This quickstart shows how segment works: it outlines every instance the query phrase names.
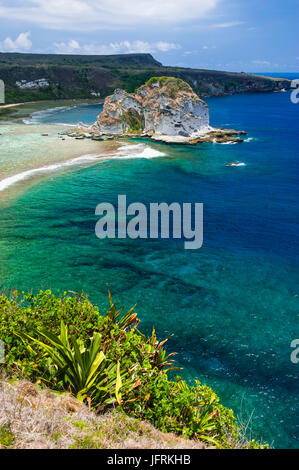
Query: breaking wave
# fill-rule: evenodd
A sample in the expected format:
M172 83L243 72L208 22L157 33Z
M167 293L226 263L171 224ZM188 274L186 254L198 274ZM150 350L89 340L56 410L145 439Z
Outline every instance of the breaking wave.
M54 172L61 169L86 163L92 163L116 159L127 159L146 158L148 159L165 156L166 154L158 151L144 144L138 144L132 145L128 144L120 147L116 152L107 154L88 154L68 160L64 162L56 163L24 171L12 176L10 176L0 181L0 192L5 190L21 181L29 179L34 176L37 175Z

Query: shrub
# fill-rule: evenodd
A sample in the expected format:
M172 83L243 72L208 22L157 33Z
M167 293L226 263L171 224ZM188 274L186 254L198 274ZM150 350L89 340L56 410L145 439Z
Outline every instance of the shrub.
M150 86L154 85L159 82L159 86L168 86L170 91L171 97L174 99L178 91L192 92L192 89L190 85L183 80L179 78L163 76L159 77L151 77L145 84L145 85Z
M123 121L127 124L128 128L127 132L131 133L132 134L141 134L143 129L144 124L143 119L139 114L137 111L132 108L133 109L130 109L125 113L122 116Z
M5 425L0 427L0 449L8 449L12 447L15 439L14 435L11 431L10 426L9 424L5 424Z
M239 430L233 412L220 404L219 399L212 389L196 381L194 386L188 386L182 379L170 380L166 372L173 368L172 354L168 356L163 346L167 340L158 342L154 329L151 338L146 338L137 328L139 321L133 308L126 312L117 309L109 294L110 307L104 316L100 314L98 308L91 303L85 294L79 295L75 293L53 295L50 290L36 294L22 295L15 291L10 298L4 295L0 296L0 337L6 344L6 363L2 365L6 373L43 381L54 390L61 391L66 390L70 385L73 392L84 398L92 398L91 404L99 413L111 405L131 416L146 419L159 429L165 432L171 431L189 438L200 439L218 447L228 448L236 445L239 439ZM95 379L89 390L84 390L89 374L83 375L86 379L82 380L82 356L91 359L105 356L105 367L110 371L106 376L111 381L107 391L107 382L103 385L104 370L98 363L99 368L93 369ZM79 366L81 382L74 387L74 371L78 371ZM252 441L245 446L253 448L260 445ZM67 350L67 360L59 362ZM97 394L96 391L106 388L103 393ZM92 358L88 354L93 349Z
M28 351L34 353L31 346L32 343L40 347L51 360L55 368L55 374L59 380L61 380L64 388L68 389L81 401L87 400L87 402L96 406L110 404L117 402L121 405L121 398L120 389L122 385L119 361L116 366L112 361L107 361L105 355L100 349L101 337L98 332L94 333L93 337L84 342L73 336L70 343L67 326L61 321L60 335L57 336L46 330L37 330L35 333L37 337L33 337L27 334L16 332L15 334L22 339ZM46 342L39 340L37 336L41 336Z

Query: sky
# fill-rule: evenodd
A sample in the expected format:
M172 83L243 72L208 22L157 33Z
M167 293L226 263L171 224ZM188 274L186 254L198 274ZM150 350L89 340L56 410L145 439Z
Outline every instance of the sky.
M108 54L148 52L165 65L245 72L299 72L299 0L117 0L0 0L0 52L24 52L70 54Z

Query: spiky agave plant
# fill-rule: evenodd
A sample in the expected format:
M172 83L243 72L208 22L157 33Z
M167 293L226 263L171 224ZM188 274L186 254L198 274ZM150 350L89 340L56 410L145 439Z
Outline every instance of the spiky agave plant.
M23 341L27 349L34 354L31 344L35 343L49 356L56 367L59 379L63 381L64 387L68 389L81 401L88 399L88 401L94 401L95 406L110 404L114 402L121 404L121 396L120 391L122 384L120 365L112 362L108 362L104 354L100 349L101 337L100 333L94 333L93 337L85 344L80 340L73 336L69 339L67 326L61 321L60 333L58 336L46 330L39 330L35 331L37 337L31 336L25 333L15 332ZM42 342L38 337L44 338L47 342Z
M158 340L156 334L155 329L153 328L151 337L148 340L146 344L146 349L149 355L149 360L153 367L157 367L160 371L161 370L167 367L167 369L163 372L167 372L171 370L178 370L182 368L176 367L172 364L174 364L174 359L169 359L178 354L173 352L167 355L166 351L163 347L168 340L169 340L171 336L160 342Z
M137 313L134 313L135 305L124 314L121 316L122 312L123 314L124 309L117 310L116 308L116 304L113 302L110 290L108 289L108 294L110 307L106 314L107 317L111 319L113 323L118 324L119 327L123 330L124 330L130 326L133 328L136 328L140 321L137 317Z

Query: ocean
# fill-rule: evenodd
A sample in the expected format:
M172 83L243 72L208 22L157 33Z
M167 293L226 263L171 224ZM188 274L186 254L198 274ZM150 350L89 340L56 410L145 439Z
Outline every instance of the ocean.
M161 339L173 334L168 343L168 352L178 352L177 363L184 369L178 373L190 383L197 379L213 387L224 405L231 408L253 438L262 439L277 448L299 448L299 365L291 362L291 341L299 337L299 291L298 248L299 216L298 194L299 180L298 105L292 104L289 92L281 93L239 95L208 99L212 125L248 131L243 144L202 144L194 146L167 145L141 141L122 142L111 158L94 159L95 147L85 151L93 160L80 165L68 165L45 170L42 178L30 183L31 174L7 182L8 177L46 165L42 145L32 145L24 158L20 145L16 150L1 150L0 167L0 194L3 201L8 186L18 188L8 204L0 205L0 288L36 291L40 289L85 291L104 313L107 306L107 283L119 306L133 306L136 302L142 331L149 334L154 325ZM118 194L126 194L128 202L141 202L148 206L151 202L204 203L204 243L200 250L185 250L182 240L118 239L100 240L95 236L96 206L103 201L117 205ZM33 124L48 125L74 124L78 121L92 123L100 111L101 105L79 106L40 112L27 121L26 130ZM9 124L2 123L0 130L8 144L17 138L9 133ZM72 144L78 158L84 145L91 146L96 143L74 140ZM231 161L245 164L238 166L227 166ZM68 163L75 156L70 153Z

